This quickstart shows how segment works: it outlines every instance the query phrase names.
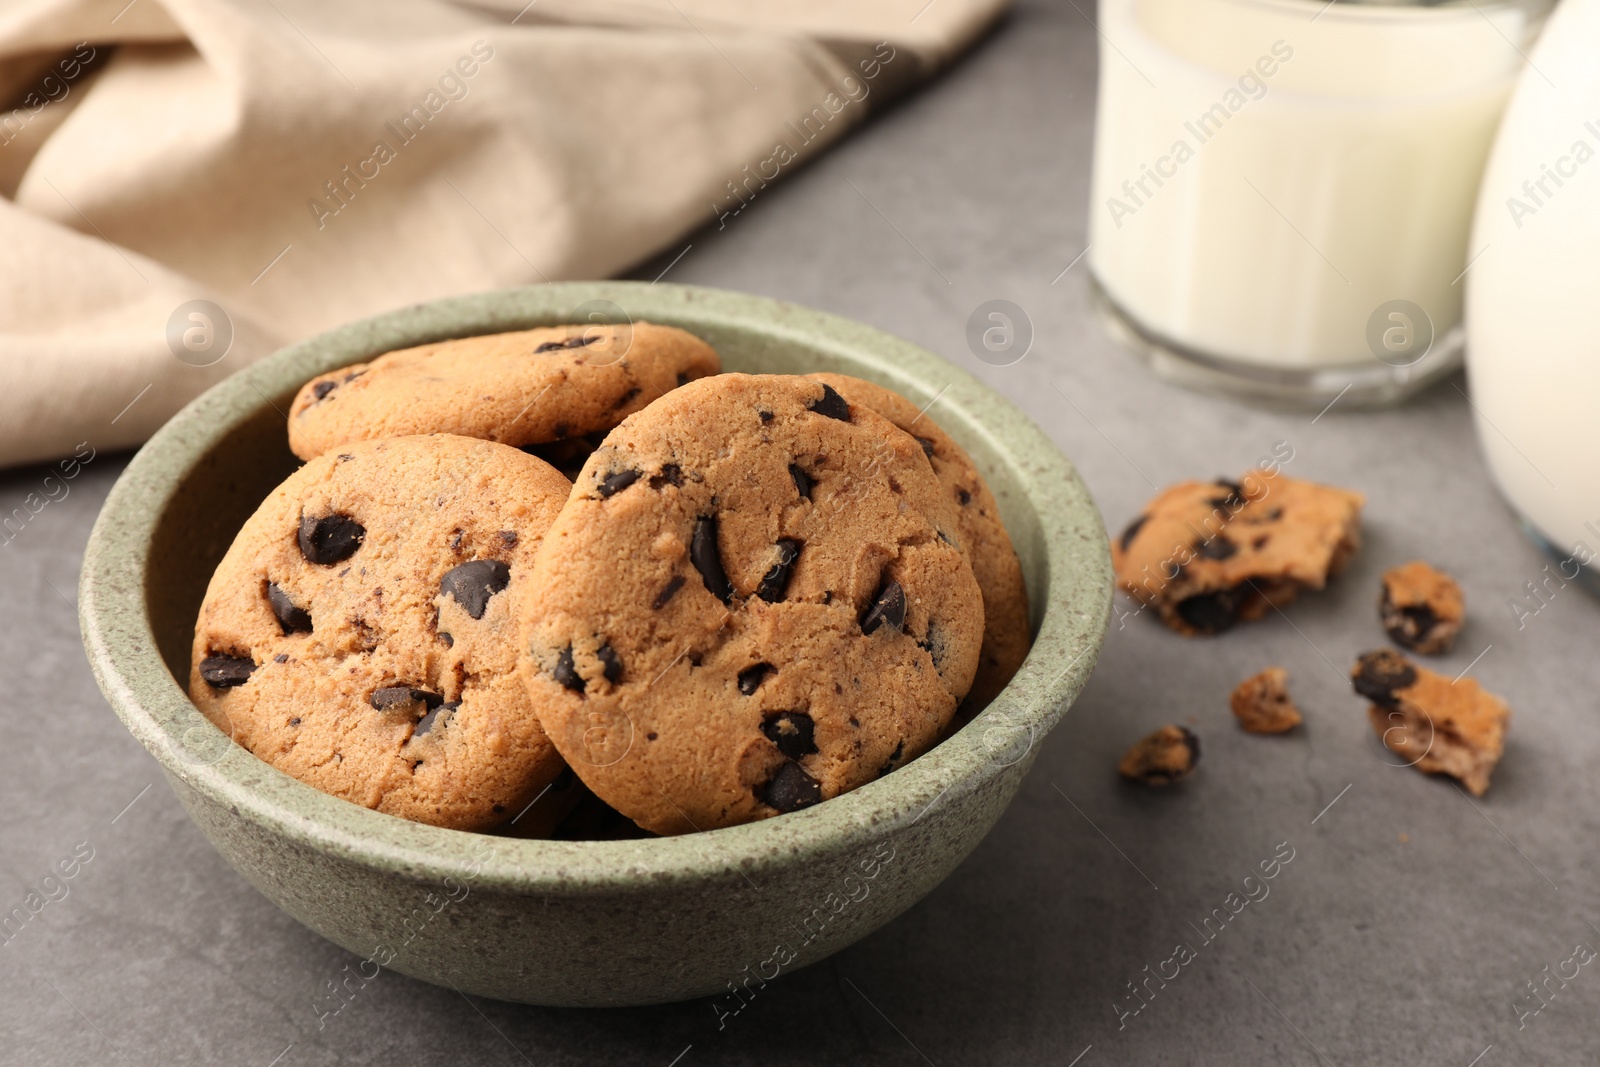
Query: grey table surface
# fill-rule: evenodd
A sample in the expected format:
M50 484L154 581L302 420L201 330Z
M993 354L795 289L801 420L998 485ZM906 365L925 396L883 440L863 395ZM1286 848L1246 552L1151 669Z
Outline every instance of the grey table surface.
M978 374L1025 409L1078 465L1114 531L1162 483L1242 471L1283 441L1294 453L1287 472L1366 492L1368 545L1331 589L1217 640L1182 640L1144 617L1114 622L1097 671L993 833L944 885L898 920L837 957L776 982L723 1030L708 1001L632 1010L552 1010L473 1000L387 972L320 1030L312 1001L352 958L273 908L214 853L97 692L80 647L73 603L81 553L99 506L127 458L101 456L1 552L0 912L20 903L64 857L92 855L38 915L0 946L0 1064L679 1064L1361 1064L1590 1063L1600 1033L1600 966L1561 984L1545 972L1600 940L1594 836L1600 825L1595 653L1600 606L1571 586L1522 624L1506 603L1543 569L1486 475L1460 377L1390 412L1277 413L1166 386L1110 343L1091 315L1083 264L1062 272L1083 250L1098 41L1084 5L1029 0L956 69L733 217L690 237L670 280L751 290L855 317L918 342ZM1472 619L1442 671L1472 670L1516 710L1507 751L1489 795L1476 803L1446 781L1391 765L1343 674L1357 653L1384 643L1373 605L1382 568L1421 555L1457 574L1468 594ZM1166 721L1191 723L1205 745L1200 770L1181 786L1160 793L1120 783L1112 766L1132 739ZM1307 723L1284 738L1249 737L1233 725L1225 699L1235 681L1271 663L1287 666ZM968 314L992 297L1021 305L1036 332L1029 355L1007 368L980 363L964 341ZM1262 862L1292 850L1292 861L1210 942L1196 930ZM1175 978L1131 1001L1128 986L1164 964L1180 941L1194 950ZM0 475L0 512L40 485L42 469ZM639 271L652 278L678 251Z

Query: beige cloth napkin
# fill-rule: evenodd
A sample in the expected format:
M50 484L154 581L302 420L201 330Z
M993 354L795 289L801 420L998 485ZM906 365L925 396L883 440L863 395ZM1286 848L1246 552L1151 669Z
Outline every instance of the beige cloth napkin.
M0 7L0 430L0 466L70 454L82 441L100 452L138 443L205 387L280 346L341 323L411 302L514 284L614 275L737 207L897 93L932 75L997 17L1007 0L142 0L10 0Z

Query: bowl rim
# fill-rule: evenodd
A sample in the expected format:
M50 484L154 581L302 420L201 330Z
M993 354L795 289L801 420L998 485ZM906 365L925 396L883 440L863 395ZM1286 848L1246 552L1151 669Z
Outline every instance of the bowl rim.
M239 370L184 407L136 454L108 495L86 547L79 592L80 631L97 683L116 713L170 776L263 829L319 852L421 881L468 878L481 887L558 894L609 892L661 882L715 881L863 849L913 825L942 800L955 801L978 790L1011 765L1030 759L1085 685L1110 623L1112 584L1108 543L1098 510L1072 465L1028 416L969 373L925 349L859 322L786 302L720 289L613 281L539 285L445 298L376 315L314 336ZM720 330L755 332L770 342L790 341L855 364L855 370L922 403L943 400L938 423L964 444L980 440L1004 462L1036 517L1044 555L1044 595L1031 597L1038 630L1029 657L1010 684L974 720L919 758L874 782L811 808L759 822L672 837L617 841L561 841L493 836L410 822L322 793L254 757L199 714L159 653L145 601L152 535L174 490L237 425L315 374L397 348L441 339L571 321L595 306L713 336ZM936 396L927 383L948 381Z

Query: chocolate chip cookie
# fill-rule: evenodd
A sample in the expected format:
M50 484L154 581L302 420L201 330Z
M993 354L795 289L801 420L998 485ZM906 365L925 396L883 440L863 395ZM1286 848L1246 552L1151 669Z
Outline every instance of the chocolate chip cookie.
M1388 649L1362 654L1351 673L1354 691L1370 700L1369 721L1385 746L1421 771L1454 777L1475 796L1483 796L1502 754L1510 712L1504 701L1483 689L1475 679L1464 676L1454 680L1413 663L1400 654Z
M673 391L619 426L589 459L537 559L519 607L524 623L523 674L551 738L584 782L603 800L648 830L670 834L731 825L801 809L864 784L916 757L933 743L972 684L984 628L983 597L960 545L960 523L920 444L880 416L825 384L792 376L724 374Z
M720 360L708 344L683 330L641 321L622 325L570 325L456 339L393 352L313 379L303 386L293 402L288 419L290 448L304 460L348 442L417 434L450 433L519 446L551 442L607 430L679 384L720 371Z
M1112 544L1113 563L1120 587L1141 603L1155 608L1164 624L1185 635L1215 634L1239 621L1260 619L1273 607L1287 606L1302 589L1320 589L1347 564L1361 543L1359 518L1364 497L1357 493L1255 468L1238 481L1186 482L1164 489Z
M517 639L511 601L571 487L549 466L508 446L458 436L434 435L347 444L306 464L279 486L244 525L210 581L196 625L189 695L208 718L256 756L315 788L389 814L457 829L482 830L515 818L563 769L516 671Z
M865 380L837 374L819 373L807 376L830 385L851 403L866 406L913 436L922 449L949 498L955 503L959 533L984 599L985 628L978 669L962 713L977 712L1005 687L1027 655L1031 642L1027 594L1019 561L1000 516L997 501L968 454L924 412L900 394Z
M1390 638L1403 647L1424 654L1442 654L1449 651L1462 627L1465 617L1464 598L1460 587L1452 577L1422 561L1414 561L1385 571L1379 609L1383 625Z

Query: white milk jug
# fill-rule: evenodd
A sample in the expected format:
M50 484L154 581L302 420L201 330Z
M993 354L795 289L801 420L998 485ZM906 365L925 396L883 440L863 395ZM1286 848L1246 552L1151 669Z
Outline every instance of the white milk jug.
M1520 78L1493 147L1480 192L1471 244L1476 258L1466 277L1467 367L1480 438L1492 475L1534 538L1557 558L1564 578L1573 579L1600 549L1600 0L1563 0L1552 15Z

